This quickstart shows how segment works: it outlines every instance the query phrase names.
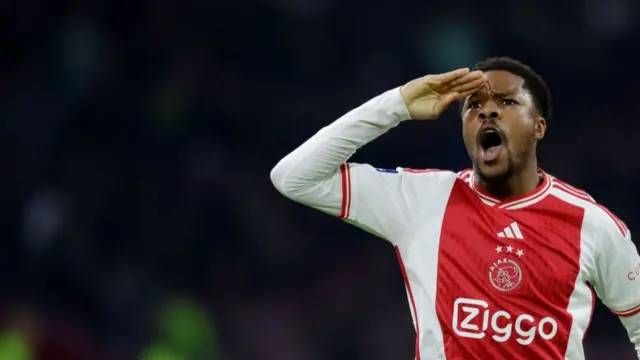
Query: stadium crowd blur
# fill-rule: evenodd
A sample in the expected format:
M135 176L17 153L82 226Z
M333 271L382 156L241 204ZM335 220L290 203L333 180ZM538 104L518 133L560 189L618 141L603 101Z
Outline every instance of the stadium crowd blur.
M546 78L554 94L556 112L540 150L543 169L591 193L640 233L640 193L636 186L640 175L637 54L640 2L629 0L414 1L410 0L268 0L47 2L42 0L14 0L4 6L0 75L2 194L0 269L0 360L234 360L411 359L415 337L399 270L391 245L329 217L287 201L270 186L269 170L281 157L326 124L372 96L422 74L467 66L489 55L508 55L527 61ZM463 169L469 165L460 136L459 119L454 109L439 122L405 124L361 150L355 158L382 167L406 166ZM634 359L634 352L618 320L599 304L586 341L589 359Z

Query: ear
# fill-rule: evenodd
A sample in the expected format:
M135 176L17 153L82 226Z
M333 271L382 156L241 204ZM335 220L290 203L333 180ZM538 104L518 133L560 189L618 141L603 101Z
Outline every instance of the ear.
M535 121L534 136L537 140L541 140L544 136L546 132L547 127L547 123L545 118L538 116Z

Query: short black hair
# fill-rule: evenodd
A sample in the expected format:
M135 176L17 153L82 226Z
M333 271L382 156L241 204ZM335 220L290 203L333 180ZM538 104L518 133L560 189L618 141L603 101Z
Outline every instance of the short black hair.
M473 70L479 70L485 72L495 70L507 71L524 79L524 88L531 92L534 104L541 116L550 122L553 112L551 95L548 87L544 79L529 66L515 59L507 57L491 57L479 62L474 66Z

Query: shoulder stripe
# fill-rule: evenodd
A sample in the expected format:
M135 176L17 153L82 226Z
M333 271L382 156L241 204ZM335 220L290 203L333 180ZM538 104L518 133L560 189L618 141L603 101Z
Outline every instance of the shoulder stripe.
M585 191L581 189L575 187L565 182L558 179L559 178L554 177L554 183L561 185L574 192L577 194L580 194L589 198L591 198L591 196Z
M446 170L434 169L421 169L405 168L400 169L405 172L414 173L423 173L438 172L442 172Z
M628 229L625 223L621 220L607 208L599 204L594 202L595 206L596 205L606 213L616 224L616 225L623 236L624 237L626 237L628 233Z
M566 186L568 185L556 179L554 179L554 186L559 189L562 190L567 193L589 202L594 202L594 199L584 191L581 191L572 187Z
M349 216L351 201L351 184L350 167L349 163L344 163L340 165L342 190L342 201L340 215L337 217L340 219L347 219Z
M554 184L554 188L567 194L594 205L602 210L613 221L623 237L626 237L629 231L625 223L614 214L608 209L604 206L596 202L589 194L584 191L577 189L573 187L568 187L566 183L558 182L556 178Z

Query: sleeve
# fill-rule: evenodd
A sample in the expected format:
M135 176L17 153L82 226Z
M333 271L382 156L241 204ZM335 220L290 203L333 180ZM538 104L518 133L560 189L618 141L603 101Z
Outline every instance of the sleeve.
M601 235L600 248L596 256L596 280L594 286L598 295L606 306L610 309L612 313L619 317L626 329L631 341L634 345L640 359L640 258L636 247L632 241L630 232L623 222L611 214L601 229Z
M398 125L402 121L411 119L398 88L384 93L349 112L317 133L295 150L282 159L271 171L271 179L275 187L288 198L337 217L377 235L395 244L429 195L424 192L434 191L456 175L450 172L436 171L411 171L398 168L391 170L377 169L369 165L346 162L359 148Z

